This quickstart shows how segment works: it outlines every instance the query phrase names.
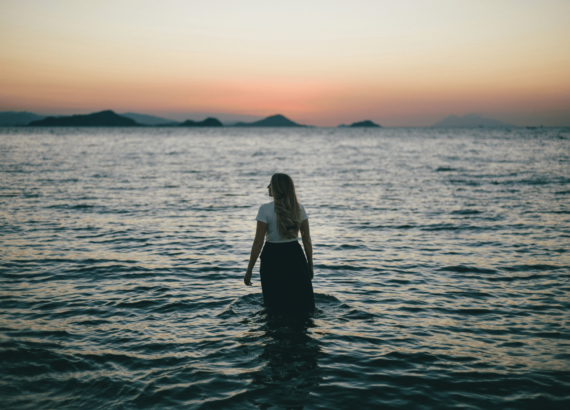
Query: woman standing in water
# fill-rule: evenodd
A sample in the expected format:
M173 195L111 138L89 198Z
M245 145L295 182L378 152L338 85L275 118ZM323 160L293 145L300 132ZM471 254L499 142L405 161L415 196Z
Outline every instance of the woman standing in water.
M273 201L265 204L260 207L256 218L257 222L257 229L251 252L249 264L243 282L250 287L253 268L261 251L261 261L260 272L263 296L266 307L271 310L283 313L293 313L314 310L315 304L311 280L313 276L312 245L310 235L308 217L303 206L298 202L293 181L289 175L277 173L272 176L268 189L269 196L273 197ZM298 233L301 232L306 258L298 241Z

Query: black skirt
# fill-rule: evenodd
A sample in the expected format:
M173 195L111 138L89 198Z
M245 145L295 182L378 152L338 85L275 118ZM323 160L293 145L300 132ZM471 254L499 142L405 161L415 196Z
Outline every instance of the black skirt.
M260 272L262 289L265 306L272 311L283 314L314 311L315 306L314 297L309 268L305 254L298 241L279 243L266 242L260 257L261 261Z

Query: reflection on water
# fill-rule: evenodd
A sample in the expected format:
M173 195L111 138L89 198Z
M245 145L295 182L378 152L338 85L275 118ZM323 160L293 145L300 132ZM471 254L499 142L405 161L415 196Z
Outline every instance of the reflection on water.
M268 315L267 313L262 313L259 320L254 321L256 327L251 331L261 331L262 335L260 337L264 352L254 359L260 363L261 369L251 374L255 394L250 400L259 405L280 405L286 407L302 407L307 401L310 389L319 383L318 372L314 371L318 368L318 356L321 350L320 344L308 334L308 329L315 326L311 317L302 317L298 318Z
M297 316L275 314L264 308L261 293L240 298L236 301L221 316L247 325L248 329L238 339L241 351L251 357L251 362L247 364L250 370L241 374L241 378L248 381L246 398L249 402L261 408L268 408L275 405L289 408L301 408L311 402L308 397L312 388L319 385L318 358L322 351L321 343L310 334L317 329L314 316L322 315L322 310ZM316 295L317 301L322 296Z

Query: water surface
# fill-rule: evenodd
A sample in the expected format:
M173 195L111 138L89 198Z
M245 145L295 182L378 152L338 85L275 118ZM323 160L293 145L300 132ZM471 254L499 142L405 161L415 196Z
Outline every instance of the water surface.
M0 395L5 408L23 409L110 408L336 409L371 408L566 409L570 407L570 131L566 129L455 129L149 129L0 128ZM263 309L257 264L251 289L243 285L258 207L269 200L265 189L273 172L287 172L295 179L299 198L309 214L315 254L316 313L310 317L274 318Z

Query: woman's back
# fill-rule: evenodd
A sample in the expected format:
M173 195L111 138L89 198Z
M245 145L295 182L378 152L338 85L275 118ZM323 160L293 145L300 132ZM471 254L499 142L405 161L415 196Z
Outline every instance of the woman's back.
M267 223L266 241L276 243L289 242L298 240L298 235L294 238L283 238L279 231L277 220L277 216L275 210L275 205L273 201L264 204L260 207L257 215L256 220ZM304 208L300 203L299 205L302 212L302 216L301 221L309 219Z

